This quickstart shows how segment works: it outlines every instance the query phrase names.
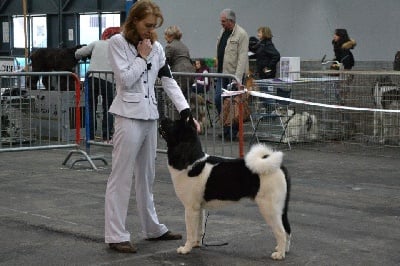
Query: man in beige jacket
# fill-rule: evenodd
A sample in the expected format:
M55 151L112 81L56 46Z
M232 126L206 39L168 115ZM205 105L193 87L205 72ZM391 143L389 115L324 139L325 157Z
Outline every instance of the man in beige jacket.
M220 34L217 40L217 72L220 73L236 75L235 76L239 86L249 69L248 56L249 37L246 31L236 23L236 14L230 9L223 9L220 14L220 20L222 27ZM221 113L222 101L221 97L222 91L222 87L226 89L228 84L233 80L230 79L218 79L215 94L215 102L218 113ZM230 136L230 128L224 128L224 132L225 138L230 139L231 137L235 140L237 132L237 126L232 126L232 136Z

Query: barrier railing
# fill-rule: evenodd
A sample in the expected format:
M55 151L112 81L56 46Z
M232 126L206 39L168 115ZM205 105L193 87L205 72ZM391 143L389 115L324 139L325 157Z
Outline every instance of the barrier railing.
M215 106L215 88L217 85L217 79L225 78L230 81L235 80L235 76L231 75L214 73L203 74L195 73L182 73L174 72L172 76L182 85L181 79L187 81L187 85L181 86L187 88L184 92L191 106L193 115L203 124L201 136L205 141L205 149L210 150L214 153L225 155L230 151L230 155L235 156L239 154L243 155L243 124L239 123L239 144L229 139L224 139L218 140L218 133L224 133L220 124L220 117ZM101 160L105 165L107 162L103 155L97 155L91 153L91 145L112 147L113 123L112 115L108 113L108 109L111 104L115 94L115 86L113 73L105 71L87 71L84 84L85 98L85 128L86 132L85 137L86 151L91 160ZM159 112L161 117L166 116L175 119L179 117L177 112L171 101L165 94L160 84L156 84L156 90ZM208 91L200 91L197 86L192 86L194 78L201 76L209 79ZM159 138L157 152L166 152L164 140ZM232 146L238 146L239 150L235 150ZM222 145L215 145L220 142Z
M83 126L81 118L82 114L81 88L79 79L76 74L64 71L62 72L0 72L1 93L0 114L1 118L0 129L1 134L0 141L0 153L7 152L27 151L51 149L58 149L73 148L74 150L70 152L62 164L65 165L73 153L78 153L86 157L88 156L84 151L80 150L81 130ZM41 82L35 82L41 78Z
M114 95L114 83L111 81L112 96L102 95L100 90L94 94L102 97L90 97L90 91L95 85L85 86L86 91L82 93L79 79L75 74L68 72L0 72L1 96L0 113L1 119L0 130L1 134L0 153L30 150L72 148L62 165L67 164L73 154L78 153L83 156L77 160L73 161L71 167L78 161L87 161L93 169L97 169L94 160L100 160L107 164L106 160L101 156L96 157L90 154L90 145L111 146L107 141L112 137L113 121L109 122L109 112L104 112L103 103L104 99L107 111ZM356 144L371 147L400 147L400 73L396 72L354 71L331 72L327 71L301 72L301 80L289 82L272 81L269 86L291 88L292 92L289 109L295 113L285 125L292 147L316 144L338 142ZM190 103L193 115L202 123L202 131L200 135L205 151L210 154L236 157L243 156L246 148L245 141L254 130L251 125L243 116L243 107L249 108L252 112L257 104L253 99L268 98L282 99L264 93L256 86L235 91L228 86L222 97L230 100L229 110L238 109L238 142L224 138L222 121L215 104L215 89L220 78L234 80L235 76L215 73L202 74L175 72L173 77L181 82L180 77L186 77L187 86L184 92ZM178 117L177 111L158 83L156 89L160 116L167 116L173 119ZM201 91L189 81L199 76L209 77L209 90ZM45 88L41 84L37 90L32 90L28 81L35 76L42 76L49 88ZM157 152L166 152L165 141L159 138ZM112 75L112 72L90 72L92 79L102 74ZM236 95L252 95L242 100L235 101ZM81 141L85 138L86 152L80 149ZM315 127L310 127L310 117L315 117ZM311 138L308 134L309 128L316 129ZM267 126L259 129L265 132L272 129ZM90 137L93 126L94 138ZM102 125L107 125L104 133ZM97 111L91 111L97 105ZM308 119L303 119L308 114Z
M195 117L203 126L203 130L200 135L205 151L213 154L236 157L244 155L243 114L243 100L235 97L237 93L230 95L228 91L236 90L241 91L245 89L244 87L237 88L235 84L239 83L234 75L218 73L200 73L172 72L173 76L181 87L190 104L192 113ZM177 114L174 107L171 103L168 98L162 95L161 90L160 98L166 102L160 104L169 117L176 118ZM205 91L199 89L199 87L194 81L196 77L208 78L209 85L209 89ZM163 140L159 140L158 152L166 152L166 148ZM217 87L222 88L220 97L216 97ZM224 115L224 111L232 114L230 115Z
M269 114L271 123L281 122L284 130L284 135L280 134L278 139L259 139L273 146L286 146L290 143L289 147L316 148L331 147L330 144L342 144L336 148L350 152L361 152L373 149L378 154L389 156L397 154L400 147L400 71L331 71L303 71L299 73L300 79L282 81L278 79L264 81L265 84L258 82L246 84L247 95L249 95L247 102L250 112L254 112L261 98L289 102L288 114L280 114L281 109ZM244 134L243 138L248 144L247 148L240 140L238 147L240 157L246 149L252 145L251 141L254 130L252 123L244 118L240 118L238 135ZM261 86L274 89L291 90L290 98L274 96L262 91ZM210 146L214 155L222 152L215 147L215 140L211 144L204 140L206 150ZM263 133L272 131L270 124L264 123L257 129ZM194 76L198 74L174 73L174 77L179 79L179 75ZM226 97L242 92L225 92ZM230 143L231 150L237 143ZM277 116L287 118L280 121ZM210 72L210 76L219 75ZM244 108L244 104L238 108ZM240 114L246 113L241 110Z
M260 101L260 99L271 99L280 101L285 100L289 105L284 123L285 135L282 141L286 143L290 142L292 147L321 147L335 143L342 143L341 149L356 152L361 152L363 148L374 149L378 152L400 147L400 72L396 71L302 71L298 80L282 81L278 79L272 80L259 80L254 91L250 92L253 101ZM289 99L267 93L278 88L292 91ZM262 132L266 132L271 129L271 119L257 128ZM272 141L268 137L262 141Z
M106 146L112 146L113 124L113 116L108 111L115 94L115 85L113 72L109 71L87 71L84 79L85 107L85 144L87 156L79 161L89 160L92 164L94 160L101 160L105 165L109 164L106 160L103 155L95 155L91 154L91 145ZM94 166L91 166L95 169L98 169Z
M79 102L80 85L76 75L70 72L21 72L13 73L5 72L0 74L0 81L2 85L0 113L2 117L2 122L0 126L2 139L0 152L38 149L73 147L79 145L80 133L77 129L72 136L70 129L78 127L79 117L75 118L75 115L80 115L80 110L77 106ZM71 77L72 83L68 79L65 85L66 90L61 91L56 88L50 89L41 88L37 90L30 90L29 81L32 77L44 76L52 82L58 88L62 78Z
M262 98L273 99L275 97L264 94L268 87L292 90L290 98L285 100L290 103L288 108L289 114L286 120L277 119L270 115L272 122L282 122L281 128L285 129L285 136L280 134L278 139L263 138L259 141L266 141L271 145L285 146L290 143L289 147L321 147L321 145L333 143L356 144L360 147L376 147L380 149L384 147L400 147L400 98L399 94L400 82L400 73L396 71L301 71L299 80L290 80L282 81L278 79L261 82L257 81L243 88L250 90L245 95L246 101L233 102L237 93L227 86L232 92L225 92L224 97L231 100L230 110L239 109L238 115L244 114L243 110L248 108L254 113ZM203 131L200 135L205 151L211 154L230 156L242 156L245 151L251 144L254 131L252 123L244 117L238 117L238 143L223 136L223 127L221 123L221 116L218 112L215 103L215 91L218 79L223 78L234 80L235 76L216 73L201 74L197 73L174 72L173 76L180 84L185 83L182 87L187 89L183 92L190 102L193 115L203 124ZM172 103L161 88L161 84L157 84L156 88L160 116L167 116L173 119L179 117ZM209 90L205 92L193 85L193 81L198 76L209 77ZM272 129L269 123L261 123L257 130L263 133L271 133ZM166 152L165 140L159 139L157 152ZM108 145L100 142L96 145ZM276 100L283 101L279 96ZM218 139L220 134L224 139Z

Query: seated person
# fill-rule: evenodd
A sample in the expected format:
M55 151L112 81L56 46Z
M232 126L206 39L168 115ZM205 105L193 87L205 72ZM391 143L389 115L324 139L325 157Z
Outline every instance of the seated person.
M195 82L192 85L192 92L198 93L202 93L203 94L209 90L209 78L207 77L202 76L198 76L195 78ZM203 59L199 59L195 61L195 63L196 73L200 73L205 74L209 73L210 70L209 70L208 66L205 65L205 61Z

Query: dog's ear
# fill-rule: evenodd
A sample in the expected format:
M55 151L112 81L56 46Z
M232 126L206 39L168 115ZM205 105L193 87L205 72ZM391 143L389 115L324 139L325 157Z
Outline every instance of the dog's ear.
M186 121L189 116L191 116L191 113L190 108L187 108L183 110L180 113L180 119L184 121Z

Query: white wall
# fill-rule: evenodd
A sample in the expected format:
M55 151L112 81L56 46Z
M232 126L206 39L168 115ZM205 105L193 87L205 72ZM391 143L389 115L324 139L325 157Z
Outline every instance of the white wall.
M219 12L225 8L231 8L236 12L237 22L248 32L249 36L256 36L256 31L259 26L270 26L274 36L273 41L282 56L299 56L304 60L320 60L325 53L328 59L332 58L333 54L331 42L334 28L346 28L351 38L355 39L358 44L354 50L355 60L370 61L382 60L387 61L393 61L396 50L400 50L400 0L282 0L159 0L155 0L161 7L165 20L163 27L158 31L160 41L165 45L163 30L168 26L176 24L180 26L183 32L183 42L189 47L192 57L214 57L217 36L221 28L219 20Z

